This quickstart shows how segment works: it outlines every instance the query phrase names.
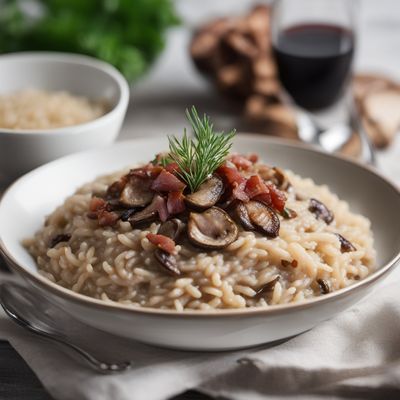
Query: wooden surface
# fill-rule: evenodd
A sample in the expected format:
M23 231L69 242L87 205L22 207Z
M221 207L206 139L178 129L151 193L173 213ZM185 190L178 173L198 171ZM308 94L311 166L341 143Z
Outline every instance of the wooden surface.
M0 399L9 400L19 400L23 399L32 400L49 400L51 399L44 389L39 381L24 361L6 341L0 341Z
M0 340L0 400L52 400L52 398L45 390L37 378L29 367L7 341ZM171 398L171 400L211 400L211 398L196 391L188 391L180 395ZM116 400L118 399L109 399Z

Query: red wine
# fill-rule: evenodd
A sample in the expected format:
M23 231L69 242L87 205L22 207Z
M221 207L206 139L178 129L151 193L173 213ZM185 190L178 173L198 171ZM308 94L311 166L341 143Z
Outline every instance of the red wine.
M291 27L280 32L274 45L274 51L280 79L284 87L298 105L309 110L316 110L325 108L333 104L341 95L349 77L354 50L354 38L351 31L339 26L318 24L305 24Z

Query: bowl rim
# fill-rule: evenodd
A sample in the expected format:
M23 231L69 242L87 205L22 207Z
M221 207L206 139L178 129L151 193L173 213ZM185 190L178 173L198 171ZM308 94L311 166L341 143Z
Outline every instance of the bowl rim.
M20 265L6 247L0 236L0 254L6 259L13 269L29 281L59 297L85 307L92 307L103 311L112 310L129 314L138 314L145 316L188 318L216 318L221 317L226 318L258 316L266 316L297 311L313 307L319 304L323 304L339 298L343 298L360 289L367 287L393 270L400 260L400 250L384 265L365 278L345 288L340 289L322 296L304 300L294 303L280 304L267 307L256 307L241 309L199 310L178 311L170 309L161 309L146 307L140 307L113 302L108 302L77 293L54 283L38 273L34 273ZM270 143L292 148L299 148L307 152L316 153L328 158L333 158L337 160L366 171L384 182L400 198L400 187L372 166L364 164L347 156L327 153L317 147L287 139L266 137L260 134L248 133L239 133L237 137L255 140L263 140L266 144ZM50 165L78 156L89 155L105 149L103 148L72 154L51 162L39 167L17 179L13 184L8 187L0 201L0 208L8 192L22 180L26 179L37 171ZM148 138L139 138L119 142L107 147L112 148L143 142L159 141L163 136Z
M24 52L7 53L0 55L0 63L16 61L29 65L29 61L52 62L74 65L83 65L88 67L105 73L117 84L119 91L118 99L111 109L99 117L93 120L78 124L62 127L42 129L10 129L0 127L0 135L33 135L64 134L73 135L81 133L84 131L95 129L100 125L108 122L108 120L113 119L115 114L122 112L127 108L130 96L130 88L128 83L124 76L113 66L106 62L87 55L77 53L42 51L28 51Z

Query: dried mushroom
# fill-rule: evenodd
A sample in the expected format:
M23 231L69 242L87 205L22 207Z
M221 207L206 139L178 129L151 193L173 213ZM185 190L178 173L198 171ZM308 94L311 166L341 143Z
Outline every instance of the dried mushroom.
M56 246L58 244L62 242L67 242L71 239L71 235L69 234L59 234L57 235L51 239L50 246L48 247L52 248Z
M128 219L133 228L140 224L144 223L148 223L156 220L157 216L160 212L160 208L165 207L165 201L160 195L155 195L151 203L144 209L131 215Z
M262 295L266 293L274 290L276 283L280 280L280 276L278 275L273 279L262 286L257 290L256 291L255 297L257 297Z
M340 244L340 249L342 253L356 251L356 249L354 245L340 234L336 234L337 238L338 237Z
M213 175L202 184L197 191L186 196L185 200L187 205L192 208L198 210L202 210L206 209L215 205L220 198L224 190L224 185L222 180L217 176Z
M318 279L317 282L320 288L322 294L328 294L331 290L330 285L328 281L324 279Z
M185 227L185 224L180 220L176 218L173 218L162 223L159 228L157 233L168 237L175 241L180 235L183 231Z
M237 220L240 222L244 229L249 230L255 230L255 226L251 223L247 209L244 203L243 202L239 202L234 209L234 213Z
M136 209L134 208L130 208L132 209L128 209L122 212L120 216L120 219L125 222L126 221L128 221L131 216L136 212Z
M255 230L271 238L275 238L279 235L280 223L279 218L272 208L260 202L256 201L250 201L246 203L242 203L238 206L237 213L242 224L245 229L250 230Z
M115 199L119 198L127 182L127 176L123 176L118 180L112 183L107 189L106 194L106 198L109 199Z
M201 213L190 212L188 226L188 236L191 242L197 246L208 249L221 249L227 246L237 238L238 234L238 228L234 222L225 211L217 207L212 207Z
M181 273L177 265L177 262L175 256L159 248L154 251L154 256L157 261L166 271L172 275L177 276L179 276Z
M273 167L274 174L273 175L273 180L277 187L281 190L288 190L291 186L291 184L283 170L277 167Z
M297 217L297 212L295 210L285 207L282 212L282 216L286 219L293 219Z
M323 220L326 224L330 224L333 221L334 217L333 213L321 202L315 198L311 198L310 201L308 210L314 214L315 214L316 218L319 219Z
M154 195L150 188L151 180L147 179L144 179L134 175L130 175L129 179L121 193L120 198L120 203L127 207L144 207L149 204L152 200Z

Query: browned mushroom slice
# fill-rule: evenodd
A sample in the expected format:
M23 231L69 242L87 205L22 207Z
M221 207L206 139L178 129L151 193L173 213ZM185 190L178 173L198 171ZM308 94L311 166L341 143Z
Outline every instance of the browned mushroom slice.
M319 219L323 220L328 225L333 221L334 217L333 213L321 202L315 198L311 198L310 200L309 207L309 211L315 214L316 218Z
M296 211L289 208L285 207L282 212L282 216L286 219L293 219L297 217L297 213Z
M253 230L256 230L265 235L269 237L274 238L278 236L280 227L280 221L278 216L273 209L266 205L260 202L256 201L250 201L246 203L242 203L245 208L247 212L247 220L241 219L243 226L247 229L252 229L249 227L253 226ZM244 212L242 215L246 216Z
M132 227L136 227L137 225L150 222L156 220L159 213L161 206L166 202L160 195L156 195L148 206L142 210L131 215L128 219Z
M328 281L324 279L318 279L317 282L320 288L322 294L328 294L331 290L330 285Z
M180 235L184 229L185 227L185 223L180 220L176 218L165 221L161 224L159 228L157 233L168 237L175 241Z
M130 208L121 213L120 218L124 222L129 220L129 219L136 211L136 209L134 208Z
M149 204L153 200L154 192L150 190L151 180L149 179L143 179L132 174L129 179L121 193L120 201L124 206L131 207L144 207Z
M215 205L220 198L224 190L224 186L222 180L218 177L214 175L208 179L201 185L197 191L186 196L185 200L188 206L192 208L197 210L201 210L206 209Z
M254 226L250 221L249 215L246 206L241 202L236 205L236 206L234 210L234 214L236 218L246 230L255 230Z
M170 274L175 276L179 276L181 273L177 265L177 263L176 258L172 255L163 250L159 248L155 250L154 254L155 258L160 265Z
M52 248L56 246L58 244L62 242L67 242L71 239L71 235L69 234L59 234L57 235L51 239L49 247Z
M123 212L125 210L125 206L120 203L119 199L108 199L107 202L106 210L109 211L119 211Z
M340 248L342 253L356 251L356 249L354 245L340 234L336 234L337 238L338 237L340 244Z
M201 213L191 212L189 216L188 229L188 237L192 243L200 247L210 249L221 249L227 246L237 238L238 234L238 228L234 222L225 211L217 207L212 207Z
M109 200L114 199L118 199L120 196L126 184L128 179L126 175L124 175L118 180L112 183L107 189L106 194L106 198Z
M278 275L273 279L262 286L257 290L256 289L256 293L254 297L258 297L268 292L270 292L274 290L276 283L280 280L280 276Z
M291 184L284 171L277 167L273 167L274 175L274 182L279 189L284 190L288 190L291 186Z

